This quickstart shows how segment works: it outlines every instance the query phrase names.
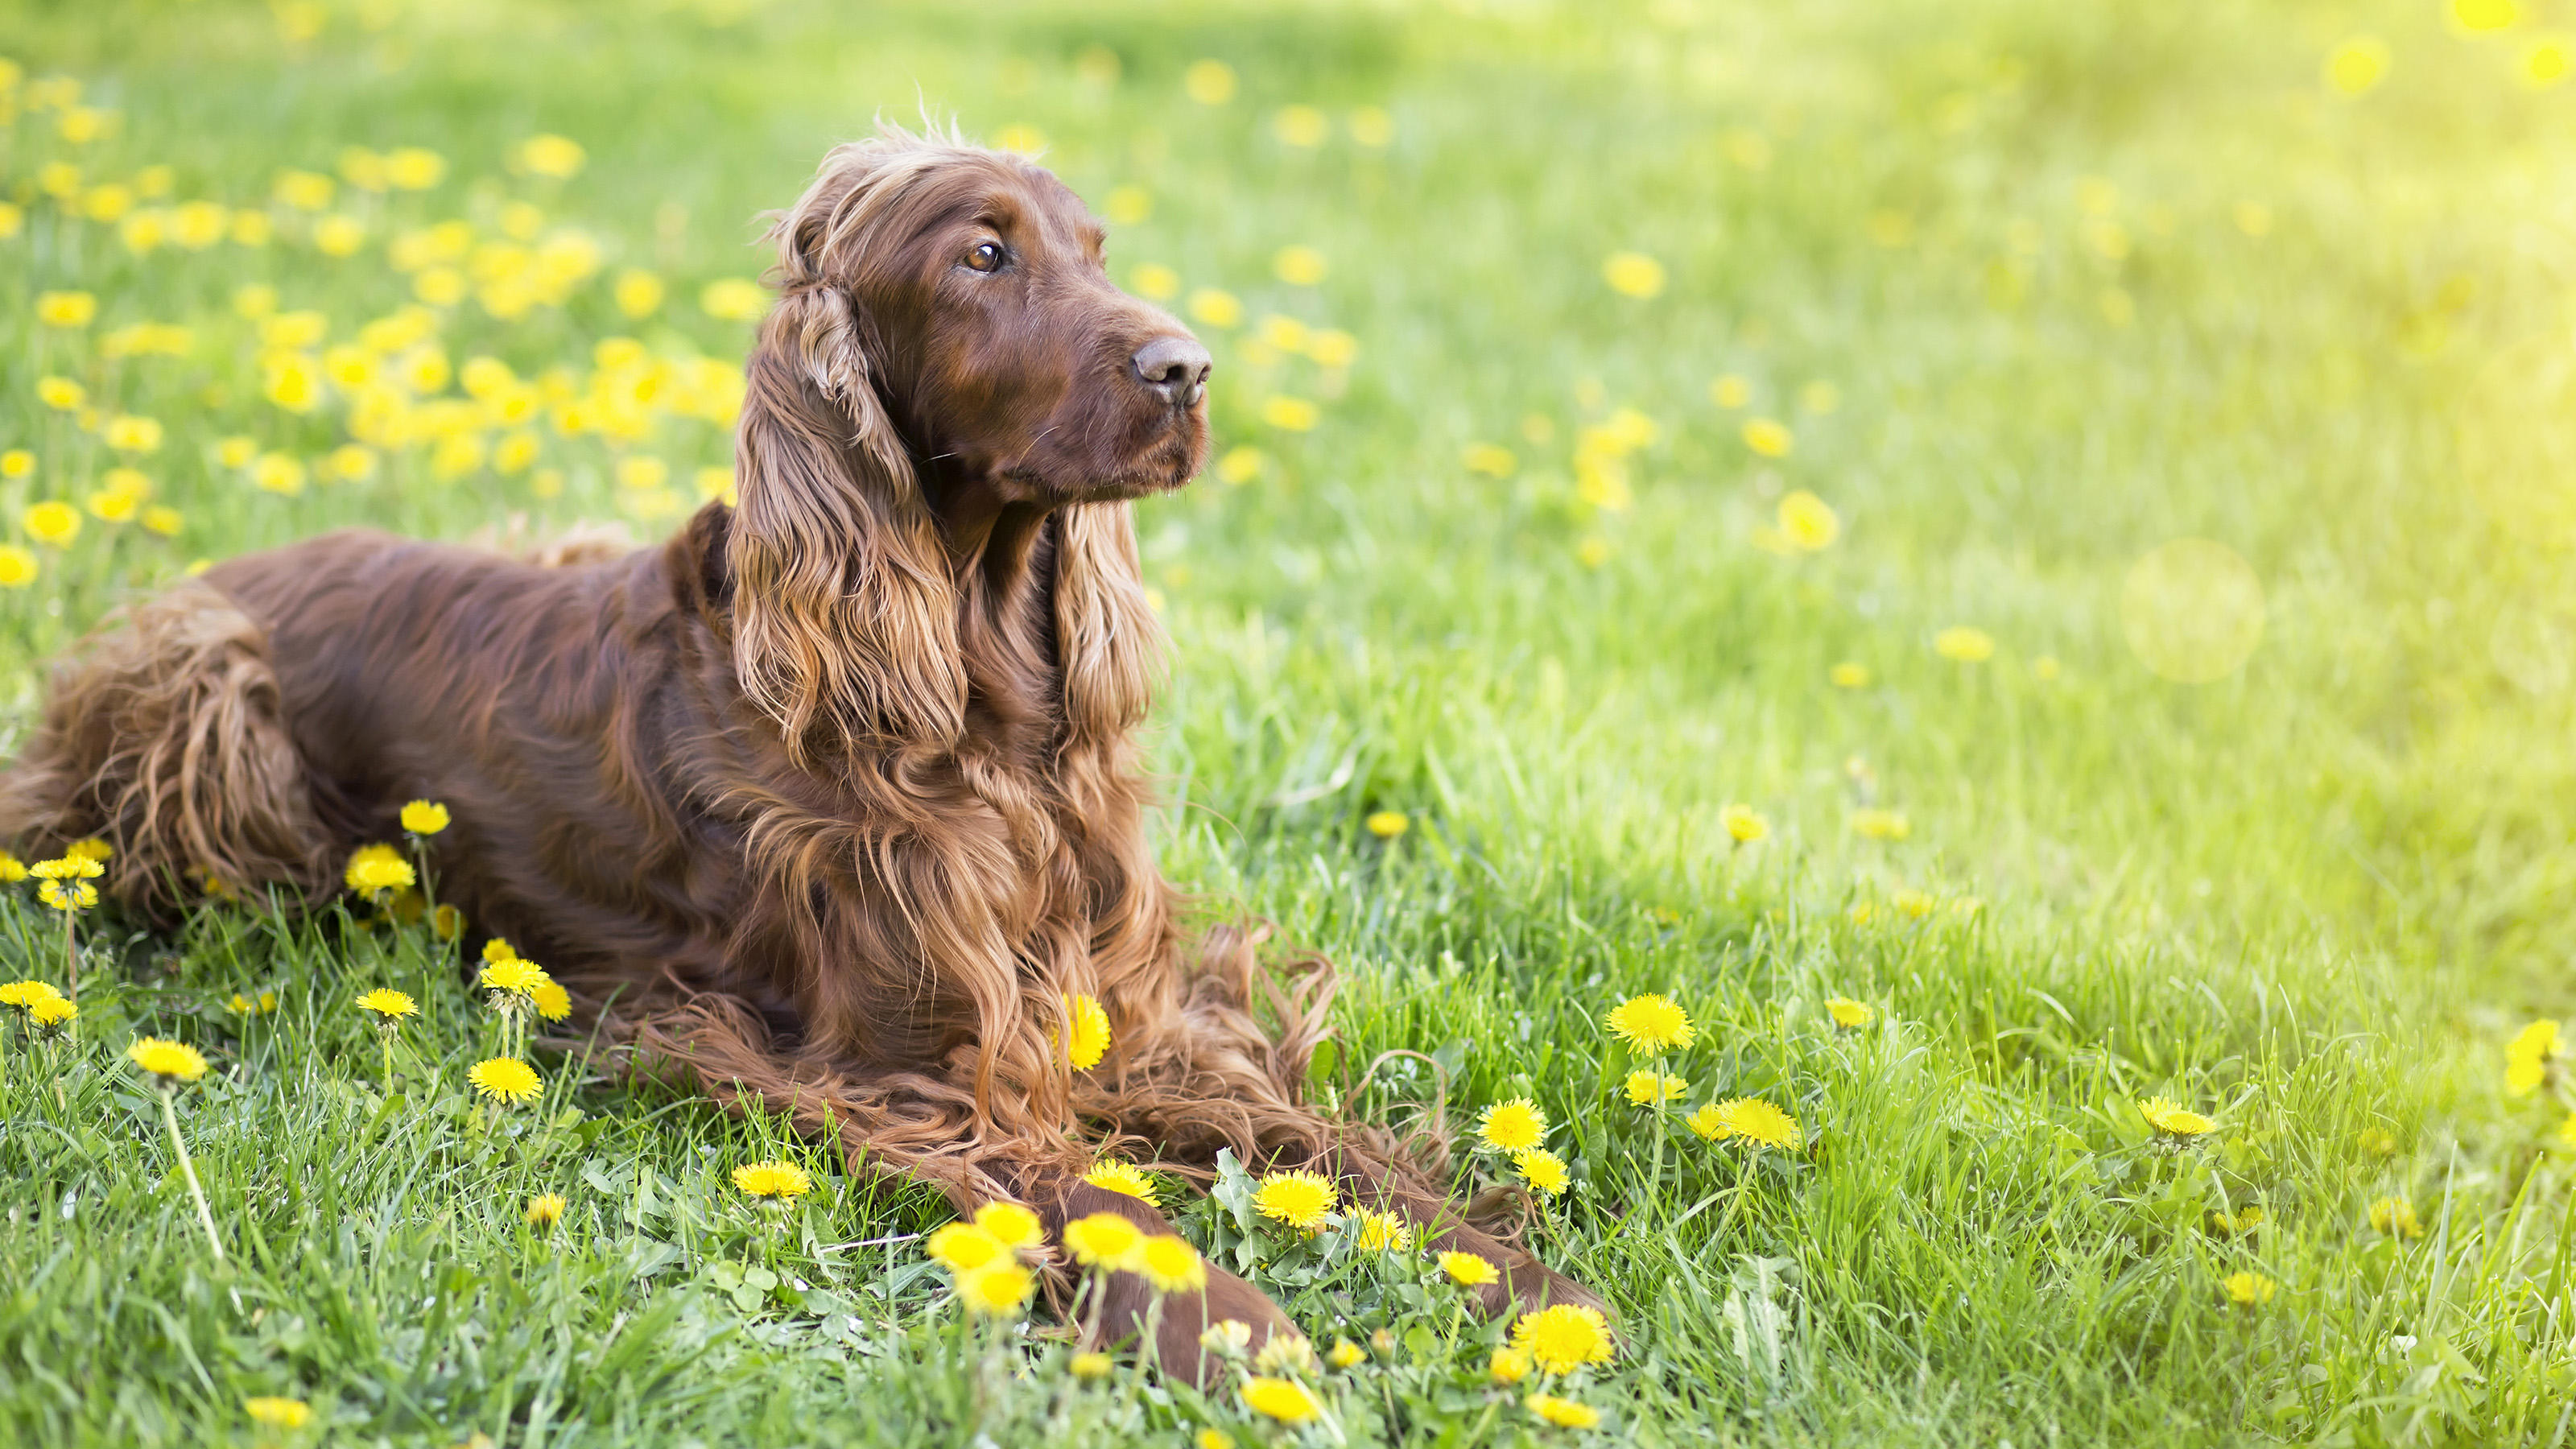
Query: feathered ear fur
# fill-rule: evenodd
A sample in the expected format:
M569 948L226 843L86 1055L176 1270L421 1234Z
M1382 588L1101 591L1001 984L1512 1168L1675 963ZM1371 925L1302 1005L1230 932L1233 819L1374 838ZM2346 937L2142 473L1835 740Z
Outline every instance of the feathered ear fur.
M1143 722L1164 656L1165 635L1146 597L1137 557L1131 506L1124 501L1073 505L1062 510L1055 591L1057 640L1062 669L1065 716L1072 735L1102 741L1125 733Z
M955 599L934 520L922 498L905 445L888 418L870 371L868 327L844 289L905 178L920 169L904 151L864 142L836 149L807 195L775 221L781 301L765 322L747 369L746 397L737 437L740 501L729 536L736 668L746 694L776 721L800 766L819 753L849 753L865 741L949 745L962 733L967 686L957 644Z

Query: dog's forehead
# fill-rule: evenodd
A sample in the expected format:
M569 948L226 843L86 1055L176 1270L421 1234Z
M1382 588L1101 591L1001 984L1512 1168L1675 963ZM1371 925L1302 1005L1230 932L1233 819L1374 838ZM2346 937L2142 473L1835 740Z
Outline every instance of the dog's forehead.
M1083 200L1048 169L1013 158L997 158L1001 163L983 201L993 223L1008 230L1037 232L1050 242L1076 248L1097 244L1103 232Z

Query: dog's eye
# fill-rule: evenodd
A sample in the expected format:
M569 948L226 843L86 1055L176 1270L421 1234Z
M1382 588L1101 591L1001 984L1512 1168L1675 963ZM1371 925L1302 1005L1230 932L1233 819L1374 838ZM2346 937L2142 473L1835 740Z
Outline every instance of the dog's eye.
M991 272L998 269L1006 255L1002 245L992 241L984 241L972 248L965 259L965 265L979 272Z

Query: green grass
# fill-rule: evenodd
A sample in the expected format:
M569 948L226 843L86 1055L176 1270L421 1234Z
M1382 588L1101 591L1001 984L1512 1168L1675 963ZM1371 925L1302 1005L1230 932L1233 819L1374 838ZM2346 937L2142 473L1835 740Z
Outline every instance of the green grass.
M1158 727L1164 866L1219 914L1262 914L1344 967L1332 1092L1401 1047L1352 1107L1397 1122L1533 1095L1578 1177L1539 1240L1621 1311L1621 1358L1573 1389L1637 1444L2566 1444L2576 1392L2565 1087L2508 1098L2501 1046L2527 1019L2571 1015L2571 629L2565 220L2576 90L2518 84L2522 51L2576 9L2539 0L2503 35L2462 34L2435 3L2068 5L2029 0L1261 5L289 4L20 6L5 42L29 77L76 76L119 125L75 148L45 111L0 132L0 181L26 221L0 248L0 443L38 458L0 497L13 541L28 502L88 499L117 460L35 388L57 374L168 432L140 465L184 524L175 540L96 519L0 602L0 709L24 731L49 658L115 604L212 558L355 522L460 538L619 516L621 449L690 469L726 458L722 426L669 417L623 449L537 427L561 490L395 448L374 479L264 494L216 456L228 435L310 460L347 441L341 411L273 408L235 288L265 281L345 339L410 296L385 247L395 230L527 200L601 242L601 272L513 324L462 304L441 330L448 355L587 372L599 337L733 361L749 331L697 308L703 283L757 272L752 213L791 199L827 143L927 108L985 137L1022 123L1096 209L1125 184L1152 197L1111 253L1359 341L1345 380L1212 326L1220 445L1260 450L1259 476L1144 507L1142 549L1179 647ZM247 1396L307 1398L317 1425L276 1439L398 1444L1181 1442L1206 1422L1260 1441L1240 1410L1134 1372L1078 1388L1061 1341L976 1338L906 1236L946 1217L930 1193L848 1175L764 1124L548 1062L540 1109L478 1112L461 1085L492 1029L417 932L211 909L176 936L94 918L78 1045L11 1043L0 1107L0 1435L40 1444L252 1442ZM1548 1434L1482 1380L1484 1341L1418 1273L1270 1242L1267 1284L1316 1332L1402 1340L1332 1394L1348 1438L1484 1444ZM452 163L436 190L352 203L373 229L345 260L298 241L140 255L38 191L41 166L74 158L93 184L171 165L174 196L260 207L280 169L333 170L346 146L428 145ZM2228 544L2265 590L2267 627L2244 666L2196 687L2150 674L2123 633L2122 580L2148 550L2185 535ZM1814 1150L1752 1159L1673 1130L1659 1163L1599 1023L1623 994L1669 991L1698 1019L1689 1100L1761 1094L1798 1113ZM230 1259L211 1261L151 1097L118 1054L142 1030L199 1042L217 1068L177 1104ZM1583 500L1575 439L1626 406L1655 422L1621 510ZM724 1182L736 1162L799 1153L823 1186L782 1233L752 1222ZM1840 512L1841 540L1797 560L1755 546L1782 492L1803 487ZM60 980L58 935L19 887L0 903L0 969ZM355 993L391 982L424 997L388 1097ZM539 130L578 138L590 163L564 182L506 173L504 149ZM2360 32L2388 42L2388 77L2356 100L2320 80L2327 53ZM2156 1149L2134 1104L2161 1093L2217 1118L2210 1144ZM105 334L147 319L196 329L185 357L103 358ZM1606 256L1653 255L1670 285L1644 302L1603 285ZM671 283L654 318L620 316L609 278L638 265ZM1202 56L1234 65L1241 93L1204 108L1181 77ZM95 293L87 329L37 326L38 291ZM1791 424L1795 452L1766 463L1738 435L1750 414ZM1286 146L1271 122L1290 103L1327 113L1325 145ZM1832 994L1873 1002L1880 1027L1837 1038L1820 1010ZM1937 656L1935 633L1964 623L1998 641L1982 664ZM2281 1284L2258 1311L2228 1307L2220 1280L2245 1270ZM1311 432L1261 422L1273 394L1323 401ZM1862 795L1910 820L1900 842L1851 829ZM1320 286L1272 278L1288 243L1330 259ZM2402 1193L2423 1237L2374 1233L2368 1205ZM1718 811L1745 802L1773 835L1734 849ZM572 1201L550 1237L519 1222L537 1191ZM1502 480L1460 466L1476 442L1517 454ZM1391 114L1390 145L1352 139L1355 106ZM2249 1203L2267 1215L2250 1239L2209 1229Z

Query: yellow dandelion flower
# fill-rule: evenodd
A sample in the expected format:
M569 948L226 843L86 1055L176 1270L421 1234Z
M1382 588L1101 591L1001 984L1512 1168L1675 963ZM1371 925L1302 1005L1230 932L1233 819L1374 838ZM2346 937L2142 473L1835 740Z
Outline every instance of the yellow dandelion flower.
M1178 294L1181 286L1181 276L1169 267L1152 263L1139 265L1131 274L1131 287L1139 294L1158 301L1167 301Z
M40 573L39 561L33 553L13 545L0 545L0 587L23 588L33 583ZM0 875L0 879L22 879L23 875L13 877Z
M1775 459L1786 457L1795 449L1795 435L1785 424L1769 417L1756 417L1747 420L1740 429L1740 436L1746 447L1761 457Z
M1315 1372L1316 1358L1310 1340L1296 1332L1277 1332L1269 1338L1254 1359L1255 1371L1267 1374L1288 1374L1307 1375Z
M370 844L353 853L344 871L344 880L349 889L363 895L374 896L384 892L410 889L417 883L412 865L390 845Z
M539 981L527 994L540 1017L551 1022L559 1022L568 1019L571 1013L572 1003L567 989L550 979ZM441 932L442 936L452 936L451 932ZM453 908L441 907L442 912Z
M446 829L451 821L450 813L442 803L425 800L414 800L401 807L400 823L403 830L416 835L435 835Z
M1287 1171L1262 1177L1253 1202L1258 1213L1299 1230L1311 1232L1321 1227L1338 1203L1338 1189L1329 1179L1309 1171Z
M1574 1400L1535 1392L1525 1400L1525 1406L1535 1415L1553 1426L1572 1429L1589 1429L1597 1426L1601 1420L1600 1411Z
M1290 245L1279 250L1273 258L1273 273L1282 282L1299 286L1315 286L1323 280L1329 269L1328 260L1319 249L1306 245Z
M68 547L79 536L83 521L80 513L69 504L56 500L47 500L29 506L22 514L22 523L29 536L37 542L59 548Z
M205 1075L208 1065L203 1055L194 1047L180 1042L144 1036L129 1044L127 1055L136 1066L155 1079L155 1085L166 1091L179 1084L196 1082Z
M664 283L652 271L630 268L619 273L613 285L613 298L620 311L627 317L641 319L660 309L666 294Z
M2384 80L2393 62L2393 53L2387 42L2375 35L2357 34L2341 42L2327 55L2323 69L2324 81L2334 91L2349 98L2357 98L2375 88Z
M284 1397L264 1396L245 1399L243 1406L245 1414L256 1423L270 1428L298 1429L310 1422L311 1412L309 1405L303 1401Z
M1236 1442L1231 1435L1216 1427L1203 1427L1195 1435L1193 1441L1195 1449L1236 1449Z
M1798 1123L1790 1114L1763 1099L1735 1099L1712 1104L1715 1123L1722 1131L1702 1134L1722 1138L1740 1137L1766 1147L1785 1149L1795 1146L1799 1137Z
M87 390L75 380L58 376L47 376L39 378L36 391L39 401L51 409L68 412L80 410L87 402Z
M2382 1128L2365 1129L2357 1138L2357 1144L2362 1152L2370 1156L2385 1157L2393 1154L2398 1148L2394 1135Z
M959 1296L970 1311L980 1316L999 1317L1015 1314L1025 1305L1035 1284L1034 1275L1014 1261L1004 1257L958 1277L956 1286Z
M1512 1324L1511 1343L1529 1354L1537 1366L1549 1374L1563 1375L1583 1366L1612 1362L1615 1346L1602 1313L1592 1308L1570 1304L1561 1304L1523 1315Z
M15 883L27 879L30 873L25 863L5 850L0 850L0 883Z
M1402 812L1392 811L1378 811L1367 816L1364 823L1370 833L1380 839L1393 839L1406 833L1410 825L1409 816Z
M1206 106L1223 105L1235 95L1237 88L1237 75L1232 67L1221 61L1213 59L1202 59L1192 63L1184 72L1184 89L1192 100Z
M468 1070L468 1081L484 1098L514 1105L533 1099L542 1089L541 1078L528 1064L513 1058L502 1057L481 1061Z
M1068 1370L1073 1377L1086 1382L1102 1380L1109 1376L1113 1368L1113 1361L1109 1355L1100 1351L1078 1353L1069 1361Z
M1062 998L1070 1025L1068 1059L1075 1070L1089 1070L1099 1063L1111 1044L1111 1023L1101 1003L1091 995L1077 993Z
M1910 823L1902 812L1876 808L1864 808L1851 811L1850 822L1855 833L1867 839L1884 840L1904 840L1910 835Z
M784 1160L769 1160L737 1166L731 1174L732 1185L739 1191L756 1199L790 1201L811 1191L814 1186L813 1179L800 1165Z
M1160 1235L1147 1238L1135 1252L1128 1268L1144 1276L1159 1292L1197 1291L1205 1287L1208 1275L1204 1261L1194 1246L1175 1235Z
M1650 299L1663 292L1667 280L1665 267L1653 257L1633 251L1622 251L1605 258L1602 270L1604 279L1613 290L1631 298Z
M1275 1421L1291 1424L1302 1423L1317 1416L1321 1406L1308 1389L1292 1379L1252 1376L1246 1379L1241 1388L1243 1400L1252 1410Z
M1516 1347L1505 1346L1496 1348L1489 1357L1488 1376L1493 1383L1503 1385L1517 1384L1527 1377L1534 1367L1533 1360L1527 1351Z
M47 878L42 880L37 896L44 906L70 914L96 907L99 898L96 887L85 880L70 880Z
M538 985L548 979L542 969L533 963L513 955L500 960L487 962L478 977L478 984L483 990L524 996L532 994Z
M104 874L104 862L113 852L102 842L85 839L66 847L64 855L55 859L39 862L30 869L31 874L46 880L85 880L98 878Z
M2159 1134L2172 1139L2185 1140L2202 1136L2214 1130L2214 1122L2208 1117L2184 1109L2171 1100L2159 1097L2150 1099L2140 1107L2142 1115Z
M2576 1151L2576 1113L2571 1113L2569 1117L2561 1124L2555 1135L2555 1145L2567 1150Z
M1192 318L1212 326L1230 328L1239 325L1243 318L1243 308L1239 298L1221 289L1203 288L1193 292L1188 299L1187 308Z
M1035 1249L1043 1246L1045 1239L1044 1226L1037 1214L1017 1203L997 1201L982 1205L975 1214L973 1222L1013 1249Z
M1361 1209L1354 1214L1357 1230L1354 1243L1360 1250L1369 1252L1404 1251L1410 1249L1412 1238L1410 1226L1395 1212Z
M1150 1205L1157 1205L1157 1188L1152 1178L1134 1165L1118 1160L1103 1160L1085 1174L1083 1180L1091 1185L1138 1199Z
M1833 508L1814 493L1802 489L1793 491L1783 497L1777 506L1776 515L1780 535L1795 549L1806 552L1818 552L1832 545L1839 538L1840 520Z
M1480 1116L1476 1132L1485 1147L1507 1152L1527 1150L1542 1146L1548 1129L1545 1115L1530 1099L1523 1097L1489 1105Z
M30 1020L36 1027L47 1029L58 1027L76 1018L78 1014L77 1006L65 998L54 996L36 1002L27 1009Z
M1010 1258L1011 1248L991 1233L969 1222L952 1222L933 1232L926 1243L926 1252L933 1261L957 1274L971 1273L997 1260Z
M2408 1199L2400 1195L2379 1198L2370 1205L2369 1218L2373 1229L2384 1234L2408 1238L2421 1237L2423 1228Z
M48 983L32 978L0 985L0 1006L30 1009L39 1002L58 997L60 993Z
M96 315L96 297L86 291L45 291L37 296L35 306L36 319L45 326L69 329L88 326Z
M1853 1031L1868 1026L1875 1018L1875 1009L1868 1004L1846 998L1834 997L1825 1001L1825 1007L1838 1031Z
M725 279L710 283L700 291L700 307L708 316L728 321L747 321L756 319L766 310L768 295L757 283L740 279Z
M382 1024L390 1026L418 1014L418 1006L412 997L406 993L388 988L375 988L356 999L355 1006L376 1016Z
M1934 897L1923 891L1911 889L1901 889L1890 895L1890 905L1901 914L1912 920L1921 920L1931 916L1937 904Z
M1452 1251L1444 1251L1437 1254L1437 1265L1452 1281L1462 1286L1478 1286L1494 1284L1500 1280L1499 1269L1489 1260L1476 1254Z
M1524 1179L1539 1190L1552 1196L1562 1194L1570 1184L1570 1171L1563 1159L1552 1152L1541 1148L1514 1153L1512 1160Z
M164 428L156 419L131 415L117 415L105 421L101 434L102 440L112 449L130 452L156 452L164 439Z
M548 1193L531 1197L523 1211L523 1220L530 1225L542 1228L550 1228L559 1222L568 1206L566 1199L560 1194Z
M527 138L512 148L508 159L511 169L555 179L566 179L578 173L586 163L586 151L578 142L558 134L542 133Z
M1629 1073L1623 1086L1630 1105L1651 1106L1679 1099L1687 1090L1687 1081L1679 1076L1668 1075L1660 1076L1654 1072L1641 1070Z
M2537 1020L2524 1027L2507 1046L2507 1092L2514 1096L2527 1095L2547 1081L2551 1059L2558 1054L2562 1037L2559 1023L2553 1020Z
M1936 654L1946 659L1964 663L1979 663L1990 659L1996 650L1993 637L1982 630L1967 626L1953 626L1942 630L1934 637L1933 646Z
M1312 430L1321 421L1321 410L1314 402L1294 396L1278 395L1264 401L1259 410L1260 419L1268 425L1287 431L1300 432Z
M1756 843L1767 837L1770 828L1767 819L1750 807L1739 803L1732 803L1723 807L1719 814L1719 821L1731 840L1738 844Z
M2516 64L2517 75L2523 85L2534 90L2546 89L2563 82L2576 67L2576 46L2563 36L2538 36L2524 47Z
M1609 1013L1606 1023L1610 1031L1638 1052L1653 1054L1688 1046L1696 1039L1696 1030L1684 1010L1663 995L1650 993L1628 998Z
M1367 1360L1367 1351L1355 1342L1345 1337L1337 1339L1333 1347L1325 1356L1326 1364L1337 1370L1348 1370Z
M2248 1271L2242 1271L2226 1277L2222 1285L2230 1303L2236 1306L2249 1309L2268 1303L2277 1293L2279 1286L2275 1280L2265 1275Z
M1146 1236L1131 1220L1116 1213L1103 1212L1091 1214L1067 1223L1063 1235L1064 1246L1077 1262L1090 1267L1116 1269L1130 1267Z

